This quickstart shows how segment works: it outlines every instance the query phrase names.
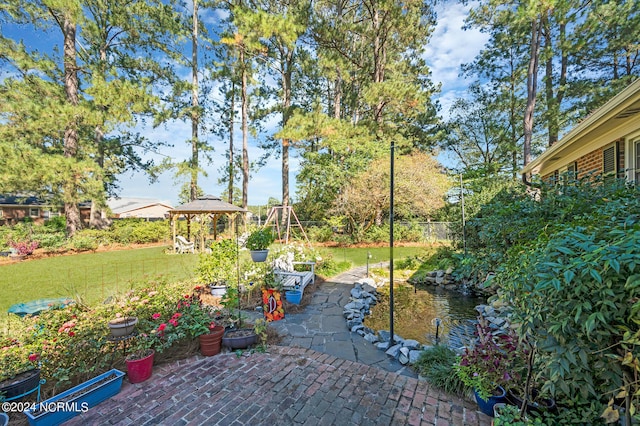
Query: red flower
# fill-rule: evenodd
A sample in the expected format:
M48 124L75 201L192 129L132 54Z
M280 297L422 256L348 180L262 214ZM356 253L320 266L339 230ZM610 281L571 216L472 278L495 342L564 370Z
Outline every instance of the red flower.
M76 334L72 331L69 331L68 335L71 337L72 337Z
M178 321L177 320L172 318L168 322L174 326L175 327L177 327L178 323Z
M180 313L175 313L172 317L172 319L177 319L181 317L183 315Z
M156 313L152 314L152 319L156 320L160 318L161 316L161 314L159 313Z
M31 354L30 354L28 358L30 360L28 361L35 362L38 358L38 354L34 353L33 353Z
M159 325L158 330L159 331L161 332L165 330L166 329L166 325L167 324L163 323Z

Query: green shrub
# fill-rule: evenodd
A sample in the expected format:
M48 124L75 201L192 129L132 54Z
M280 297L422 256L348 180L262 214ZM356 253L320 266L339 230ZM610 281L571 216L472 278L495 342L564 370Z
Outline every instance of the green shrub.
M318 242L327 242L332 240L334 233L331 227L326 225L321 227L315 226L308 228L306 232L307 232L308 237L311 241Z
M426 377L430 383L448 393L461 396L465 396L469 394L471 390L461 381L455 371L454 366L457 362L457 357L454 351L445 346L439 345L423 350L414 366L422 376Z
M160 242L169 239L171 235L170 227L166 221L150 221L140 223L135 226L130 234L130 242L142 244L147 243Z
M79 251L83 251L96 250L98 247L98 243L95 239L90 236L80 233L76 233L68 242L68 246L73 249Z
M226 285L237 280L237 271L236 267L237 249L235 240L229 239L222 239L213 242L210 247L211 253L203 253L199 255L199 262L196 271L198 281L204 284Z
M640 409L640 386L636 379L640 362L640 329L638 322L640 303L640 190L616 182L604 185L580 185L585 194L575 194L576 188L543 192L540 206L533 206L522 214L529 219L513 219L533 234L524 242L519 235L510 223L498 232L497 219L487 220L493 224L489 231L510 239L516 244L507 250L499 247L492 250L493 254L505 253L494 281L503 299L511 304L512 323L520 324L519 335L537 343L534 376L535 384L573 412L555 423L570 422L571 416L585 423L597 423L606 406L610 405L607 412L613 415L615 398L627 399L637 422ZM508 219L497 209L500 220L507 223ZM569 194L574 194L576 199L569 199ZM542 207L554 211L542 212Z

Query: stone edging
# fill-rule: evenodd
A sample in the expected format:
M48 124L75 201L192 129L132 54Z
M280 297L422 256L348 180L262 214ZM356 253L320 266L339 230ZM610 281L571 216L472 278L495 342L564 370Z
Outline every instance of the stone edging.
M429 348L429 346L421 345L418 341L410 339L404 339L394 333L394 341L395 345L389 347L390 337L390 331L382 330L377 332L364 325L364 319L370 312L370 307L378 303L378 298L377 287L383 285L383 282L376 286L376 282L370 278L365 278L355 282L351 292L350 302L344 306L343 315L346 320L347 328L351 331L363 336L366 341L376 345L377 348L385 351L387 355L396 359L403 365L414 364L423 350Z

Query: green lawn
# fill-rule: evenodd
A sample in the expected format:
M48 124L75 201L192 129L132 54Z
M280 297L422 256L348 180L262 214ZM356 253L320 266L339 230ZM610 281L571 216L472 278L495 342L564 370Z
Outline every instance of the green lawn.
M142 284L150 279L164 279L171 281L191 278L199 256L189 254L177 255L164 253L166 247L153 247L149 248L69 255L12 263L0 266L0 312L5 312L12 304L26 302L42 298L74 297L79 296L89 304L100 302L112 295Z
M390 257L390 251L389 247L362 248L329 248L323 247L319 251L330 253L336 261L341 262L345 261L350 263L354 266L362 266L367 264L367 255L370 254L369 264L373 265L380 262L389 261ZM435 250L431 247L394 247L394 260L412 256L418 256L425 257Z
M199 256L190 254L177 255L165 253L165 247L146 248L61 256L0 265L0 312L6 312L11 305L43 298L77 297L89 304L99 303L113 295L144 284L151 279L174 281L191 278ZM366 265L367 253L371 253L370 265L389 260L389 247L379 248L321 248L320 253L330 253L337 262L348 262L355 266ZM430 248L418 247L395 247L394 252L394 259L415 255L425 255Z

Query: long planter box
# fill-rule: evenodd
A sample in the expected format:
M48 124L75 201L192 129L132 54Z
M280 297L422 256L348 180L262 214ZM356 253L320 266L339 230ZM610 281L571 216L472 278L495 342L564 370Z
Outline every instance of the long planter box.
M41 402L32 409L24 411L30 425L58 425L83 412L105 400L119 393L125 373L117 369L113 369L78 385L51 398Z

